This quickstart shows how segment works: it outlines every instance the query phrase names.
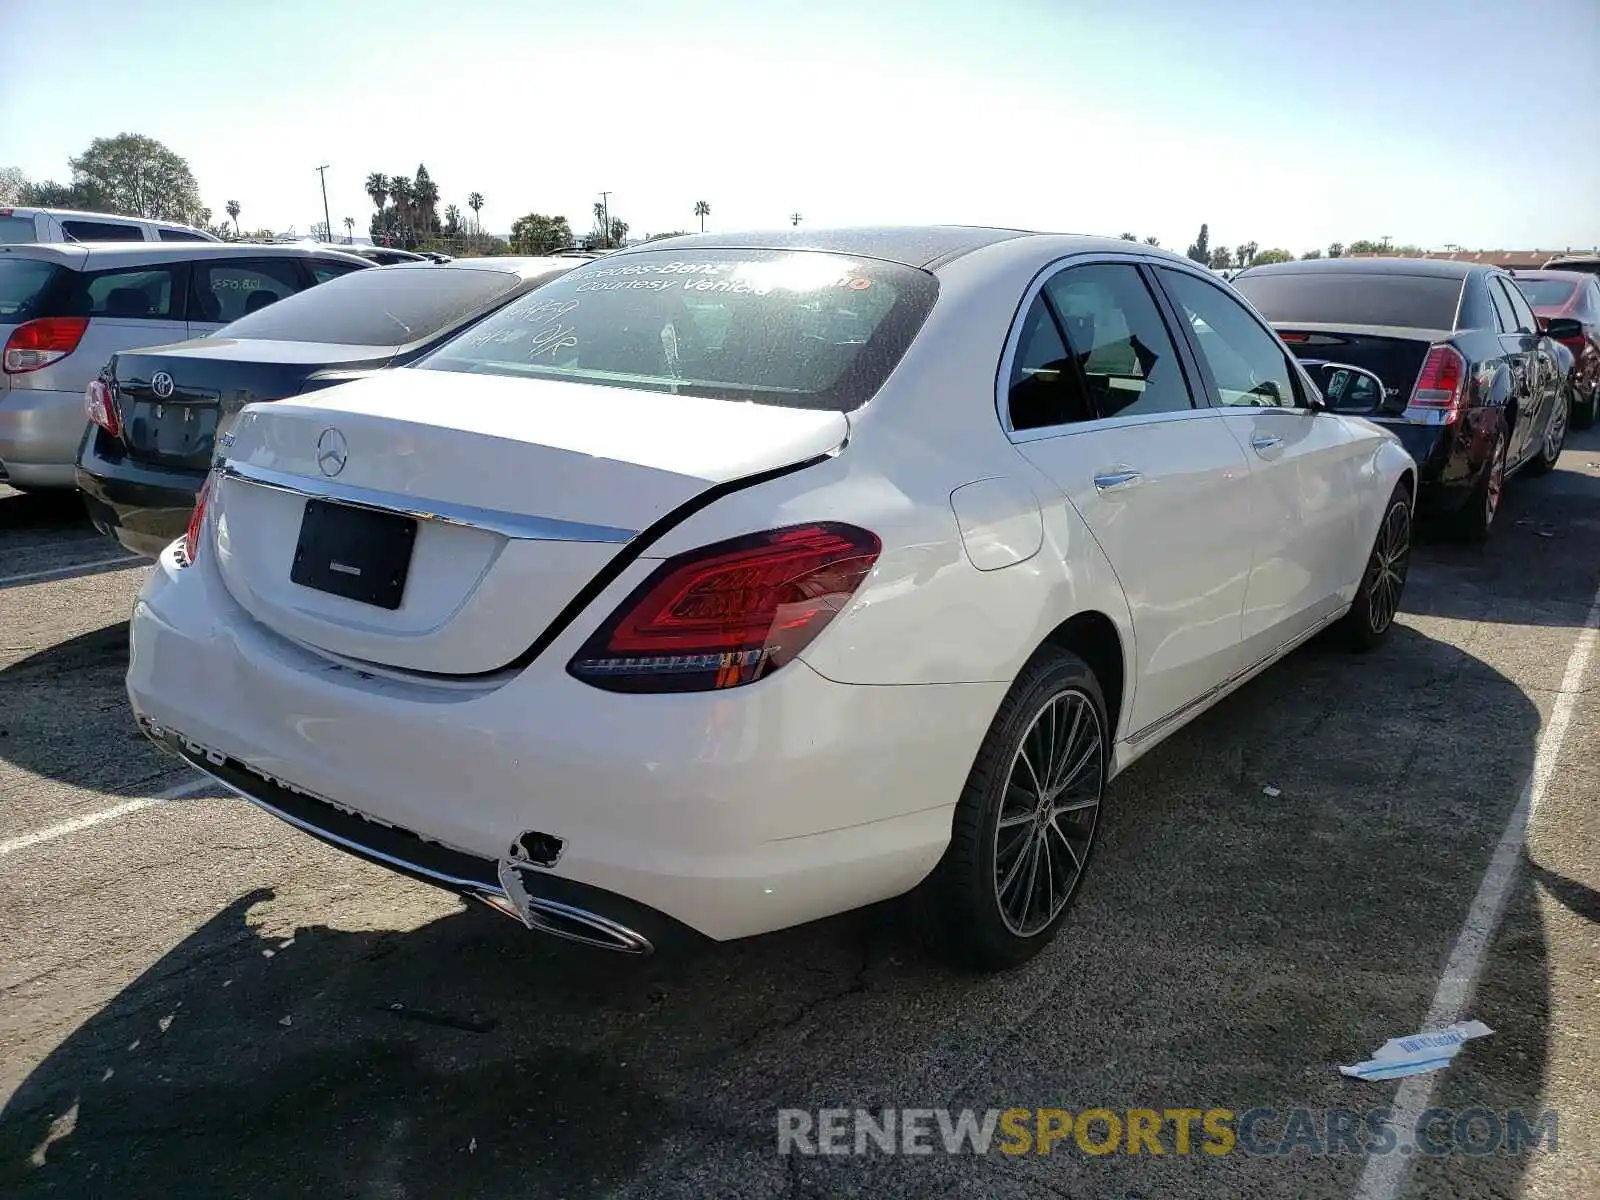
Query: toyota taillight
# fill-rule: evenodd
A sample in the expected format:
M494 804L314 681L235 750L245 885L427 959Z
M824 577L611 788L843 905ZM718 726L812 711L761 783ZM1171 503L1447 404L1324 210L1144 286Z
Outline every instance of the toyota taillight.
M3 354L3 370L9 374L21 374L46 367L70 355L77 347L88 325L88 317L53 317L35 319L16 326L5 343Z
M120 436L120 422L110 386L102 379L96 378L88 384L85 393L85 409L88 420L114 437Z
M208 474L196 499L183 541L185 565L194 563L201 544L207 506L216 472Z
M781 528L713 544L664 561L587 641L567 668L575 677L603 689L633 692L680 692L728 688L754 682L794 659L846 605L875 563L882 546L875 534L850 525L828 522Z
M1468 370L1466 361L1459 351L1448 345L1433 345L1429 349L1406 410L1407 418L1434 424L1452 424L1458 419L1465 401Z

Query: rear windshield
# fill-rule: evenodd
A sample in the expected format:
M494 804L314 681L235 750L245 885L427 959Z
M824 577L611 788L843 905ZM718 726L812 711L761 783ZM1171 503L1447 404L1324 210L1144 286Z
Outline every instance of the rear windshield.
M819 251L730 250L632 252L593 261L550 283L444 345L421 363L424 368L558 379L796 407L849 411L869 400L904 353L937 296L937 283L930 273L903 266Z
M0 258L0 320L19 323L32 319L39 315L40 301L59 268L47 262L27 259Z
M30 244L36 242L37 238L34 219L30 216L11 215L0 216L0 244Z
M244 339L273 339L336 344L396 346L424 339L457 322L493 306L496 301L516 290L522 281L518 275L506 271L424 266L358 269L231 322L217 336Z
M1531 305L1541 307L1556 307L1564 305L1572 298L1577 286L1576 281L1548 280L1514 278L1514 282Z
M1238 276L1232 283L1269 321L1448 329L1453 328L1463 283L1460 278L1382 273L1271 273Z

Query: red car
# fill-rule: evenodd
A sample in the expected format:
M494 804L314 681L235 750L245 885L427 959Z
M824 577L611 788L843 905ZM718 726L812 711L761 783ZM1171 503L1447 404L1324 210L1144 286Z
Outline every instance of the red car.
M1593 426L1600 403L1600 276L1572 270L1518 271L1513 278L1539 318L1565 317L1578 320L1582 326L1582 336L1560 340L1574 356L1572 404L1573 425L1582 429Z

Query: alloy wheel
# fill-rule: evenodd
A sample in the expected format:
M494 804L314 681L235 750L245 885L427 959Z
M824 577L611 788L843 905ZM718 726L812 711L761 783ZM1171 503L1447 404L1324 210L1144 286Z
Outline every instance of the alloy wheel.
M995 831L994 856L994 888L1001 915L1010 933L1026 938L1048 927L1067 905L1082 874L1094 834L1105 776L1105 741L1097 709L1086 693L1071 687L1050 698L1036 714L1013 757Z
M1411 517L1408 504L1398 503L1391 508L1380 529L1369 569L1367 592L1370 624L1373 633L1381 633L1388 628L1396 616L1409 565L1411 546Z
M1497 439L1485 491L1485 526L1492 524L1498 509L1503 489L1506 448L1506 439L1502 436Z
M1556 409L1552 414L1547 430L1544 449L1544 458L1553 465L1559 457L1563 447L1567 430L1570 408L1566 394L1558 396Z

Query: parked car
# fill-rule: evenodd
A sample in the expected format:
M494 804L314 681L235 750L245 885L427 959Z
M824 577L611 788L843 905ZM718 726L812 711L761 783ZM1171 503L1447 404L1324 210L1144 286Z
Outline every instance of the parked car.
M958 957L992 969L1025 960L1055 935L1088 861L1106 780L1261 670L1330 625L1370 647L1390 629L1406 576L1416 466L1389 430L1320 408L1317 390L1275 334L1225 283L1178 255L1117 240L962 227L689 236L587 262L445 343L415 367L242 412L184 539L164 551L133 613L129 695L142 727L163 746L277 816L344 849L483 901L537 930L638 954L688 932L724 940L781 928L918 889L936 936Z
M153 557L184 532L214 454L216 438L225 434L244 405L302 394L415 361L450 336L576 264L568 259L495 257L466 260L438 266L426 262L353 273L240 318L210 337L117 353L84 393L89 420L79 451L77 481L95 525L133 551Z
M6 206L0 208L0 245L13 244L125 241L184 241L219 242L217 238L202 230L181 224L134 217L58 209Z
M1421 467L1420 503L1472 538L1487 537L1497 513L1505 481L1525 466L1536 473L1554 468L1568 428L1567 387L1553 339L1574 336L1578 323L1562 319L1541 325L1509 273L1494 267L1448 261L1366 258L1300 261L1255 267L1240 273L1233 285L1267 317L1297 356L1312 365L1331 358L1372 372L1380 386L1350 388L1328 401L1335 410L1366 417L1394 431Z
M1555 256L1543 264L1543 270L1558 270L1596 275L1600 275L1600 254L1571 254Z
M111 356L121 350L201 336L240 316L338 275L370 266L365 260L333 251L310 251L296 247L209 242L180 245L131 243L0 245L0 340L4 344L0 384L0 477L18 488L73 488L77 450L85 428L84 390Z
M1581 326L1576 335L1558 339L1572 353L1575 363L1572 375L1572 421L1578 428L1591 428L1600 407L1600 277L1563 269L1543 271L1518 271L1514 277L1517 286L1542 321L1569 317Z

